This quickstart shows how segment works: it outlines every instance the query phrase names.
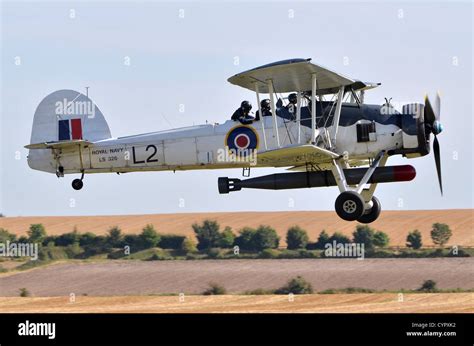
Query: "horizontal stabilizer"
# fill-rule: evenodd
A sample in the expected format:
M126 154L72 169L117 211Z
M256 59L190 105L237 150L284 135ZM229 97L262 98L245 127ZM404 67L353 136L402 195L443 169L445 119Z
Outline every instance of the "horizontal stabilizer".
M70 141L63 141L47 142L31 144L25 146L25 148L30 149L61 149L68 148L76 146L76 147L80 146L81 148L86 147L94 143L84 140L72 140Z

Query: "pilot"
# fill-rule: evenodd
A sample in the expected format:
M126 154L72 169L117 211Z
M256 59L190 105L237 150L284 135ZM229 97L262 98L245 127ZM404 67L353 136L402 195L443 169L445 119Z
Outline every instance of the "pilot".
M297 97L296 93L293 93L288 96L288 100L289 102L286 106L286 107L288 111L293 117L294 118L296 117L297 103Z
M250 124L256 119L248 114L252 108L252 106L250 102L245 100L246 101L242 101L241 105L233 114L231 118L231 120L237 121L237 120L241 122L243 124Z
M270 103L270 99L265 99L260 102L261 109L263 116L272 116L271 108ZM255 121L259 121L260 119L260 113L258 109L256 113Z

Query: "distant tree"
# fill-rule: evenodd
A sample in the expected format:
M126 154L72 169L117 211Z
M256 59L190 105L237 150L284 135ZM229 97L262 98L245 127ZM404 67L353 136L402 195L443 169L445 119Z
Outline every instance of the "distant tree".
M258 258L269 259L273 259L278 258L279 252L278 250L272 249L263 249L259 254Z
M113 226L115 227L110 228L106 237L106 242L112 247L119 247L123 239L123 234L122 236L121 229L117 226Z
M17 241L19 243L28 243L28 238L25 236L20 236Z
M181 249L183 241L184 241L186 237L181 235L171 234L161 234L160 237L160 241L158 245L158 247L165 249Z
M365 249L368 250L373 249L374 245L374 237L375 233L373 229L366 225L358 225L357 224L356 229L353 233L353 242L358 243L364 244Z
M221 255L221 249L219 248L208 248L207 250L206 248L206 253L208 257L208 258L215 259L220 257Z
M408 235L406 239L406 245L411 248L416 249L418 249L422 247L422 237L421 233L417 230L413 230L415 231L408 233Z
M313 288L311 284L312 283L307 282L303 277L299 276L297 276L297 277L290 280L289 280L287 284L280 288L275 291L276 294L291 294L289 293L298 294L309 294L313 293Z
M195 242L192 239L186 238L182 241L181 247L181 251L185 254L188 254L193 253L197 251L197 247Z
M128 234L124 236L121 246L124 247L128 247L130 250L130 252L135 252L139 251L143 249L143 243L141 239L141 236L137 234Z
M376 231L373 237L373 245L377 247L385 247L389 244L390 240L387 234L381 231Z
M31 295L29 291L30 290L28 290L25 288L21 288L20 287L19 292L20 297L29 297Z
M43 237L42 244L44 246L55 246L58 237L59 236L49 235L44 238Z
M139 237L141 242L141 247L144 249L155 247L156 247L160 240L160 236L155 230L153 225L149 224L143 228L142 232Z
M273 228L269 226L262 225L257 228L253 237L254 248L258 251L269 248L278 248L280 238L278 237L277 232Z
M204 220L202 226L196 223L192 225L194 231L198 242L197 246L199 250L202 250L215 247L218 247L219 243L221 239L221 235L219 231L219 225L216 221L212 220Z
M93 256L98 254L109 253L112 251L112 247L108 241L107 236L103 235L96 235L89 232L87 233L78 235L78 240L73 242L72 244L68 245L68 247L73 246L78 243L80 247L84 249L84 253L83 256L88 257ZM123 246L120 243L118 247Z
M335 243L347 244L345 243L350 243L351 241L348 237L343 234L339 232L335 232L334 234L329 237L328 242L331 243L335 241L337 242ZM324 246L323 247L324 249Z
M231 228L227 226L222 232L220 235L220 238L217 245L222 248L231 248L234 244L235 238L235 234L233 233Z
M28 237L28 241L34 243L41 243L46 236L46 232L44 226L41 224L31 224L29 229L27 232Z
M447 243L452 235L452 232L447 224L439 223L434 223L431 232L431 236L433 243L437 245L442 246Z
M55 241L55 245L60 246L68 246L80 241L81 236L76 229L74 231L62 234L56 237Z
M7 230L3 228L0 228L0 243L6 243L7 241L14 242L16 239L16 235L11 233Z
M308 236L307 232L305 230L298 226L293 226L288 229L286 239L287 245L287 249L294 250L292 249L297 249L306 248L309 239Z
M84 252L83 248L81 248L78 242L76 242L71 245L67 246L65 250L64 251L68 257L69 258L75 258Z
M425 280L422 285L418 290L420 291L429 292L434 292L438 290L436 281L431 280Z
M226 294L226 288L221 285L214 283L210 283L209 286L209 288L204 291L203 294L204 295L222 295Z
M235 245L240 246L238 247L242 250L252 251L255 250L253 241L256 230L249 227L244 227L243 229L239 231L239 235L235 238Z
M235 238L235 245L239 246L240 250L255 251L261 251L268 248L278 248L280 238L278 236L275 230L269 226L260 225L257 229L253 229L249 227L246 227L239 231L239 236Z
M88 232L87 233L81 234L79 238L79 244L82 248L83 247L89 246L95 243L95 238L97 237L94 233Z
M330 238L328 234L325 230L322 230L320 233L318 238L315 244L315 248L318 249L324 249L325 244L329 242L330 240Z

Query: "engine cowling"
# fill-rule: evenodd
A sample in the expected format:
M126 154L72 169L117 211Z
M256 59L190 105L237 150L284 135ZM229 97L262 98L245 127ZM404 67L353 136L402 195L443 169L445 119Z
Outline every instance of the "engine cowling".
M430 151L429 135L424 123L424 105L419 103L413 103L411 104L407 104L402 107L401 121L402 137L403 144L402 148L390 151L389 150L389 155L400 154L409 158L413 158L427 155Z

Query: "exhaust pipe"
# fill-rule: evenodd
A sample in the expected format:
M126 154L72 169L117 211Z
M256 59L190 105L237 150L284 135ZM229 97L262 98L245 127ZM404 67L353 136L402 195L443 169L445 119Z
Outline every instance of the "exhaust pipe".
M310 188L315 187L334 186L338 185L331 171L325 170L326 171L290 173L282 173L274 174L243 180L224 177L218 178L218 189L220 194L226 194L232 191L239 191L243 188L278 190L287 189ZM410 181L414 179L416 175L416 171L414 167L410 165L395 166L381 167L376 168L368 183L384 183L406 181ZM355 168L353 169L344 169L344 173L348 185L357 185L361 180L368 168Z

